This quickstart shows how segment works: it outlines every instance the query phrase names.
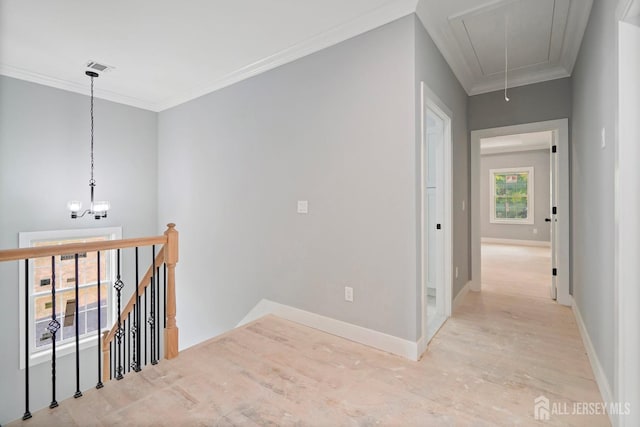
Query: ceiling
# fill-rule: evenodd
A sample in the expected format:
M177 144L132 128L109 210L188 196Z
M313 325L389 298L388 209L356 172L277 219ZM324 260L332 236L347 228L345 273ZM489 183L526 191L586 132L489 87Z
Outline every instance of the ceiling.
M540 132L535 132L511 135L487 138L480 139L481 154L492 154L509 152L528 151L532 150L549 149L553 139L553 135L552 131L544 131Z
M102 74L96 84L96 97L156 111L161 111L312 53L416 11L468 94L474 94L499 89L504 82L504 14L509 14L510 87L571 75L592 0L449 0L305 0L109 0L1 0L0 5L0 74L81 93L87 93L88 82L84 72L87 62L94 61L113 66L113 70Z
M451 67L468 94L473 95L503 89L505 84L505 26L508 64L508 86L513 87L571 76L591 9L592 0L421 0L417 8L417 13L437 46Z
M370 30L415 11L417 0L134 0L54 0L0 0L0 74L82 93L88 92L88 79L84 74L85 65L91 60L113 66L114 70L100 76L96 84L97 97L156 111L161 111Z

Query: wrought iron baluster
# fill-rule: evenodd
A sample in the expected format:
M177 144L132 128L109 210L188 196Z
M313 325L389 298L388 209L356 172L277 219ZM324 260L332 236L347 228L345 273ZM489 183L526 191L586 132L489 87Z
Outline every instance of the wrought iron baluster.
M100 251L97 251L97 318L97 324L98 346L98 381L95 388L99 389L103 387L102 376L102 360L101 362L102 354L101 347L102 343L101 330L101 256Z
M133 357L134 371L137 372L141 371L140 364L140 352L141 348L140 337L140 307L139 284L139 248L135 246L135 289L136 301L134 307L134 325L132 333L134 338L134 352Z
M163 298L164 308L163 313L164 325L165 330L166 328L166 309L167 309L166 305L167 281L167 275L166 277L167 270L166 263L163 263L163 282L164 287ZM165 250L165 255L166 253L166 248Z
M147 364L147 355L148 351L147 340L147 328L148 324L145 320L144 329L144 366L148 365ZM147 319L148 317L147 304L148 294L146 291L146 287L143 293L144 307L144 318Z
M127 329L127 372L130 372L131 368L131 313L130 311L127 315L127 321L126 319Z
M155 341L155 308L156 304L155 299L155 281L156 277L155 275L156 271L155 266L155 245L152 245L152 261L150 285L151 292L150 293L150 315L148 320L150 328L151 365L157 364L156 355L155 348L156 350Z
M75 315L74 319L75 327L75 352L76 374L76 391L73 398L78 398L82 396L80 389L80 359L79 336L79 256L77 252L74 257L75 265Z
M24 330L25 334L25 344L24 348L25 352L24 356L25 356L25 410L22 419L26 420L32 417L29 408L29 354L30 350L29 323L29 293L30 289L29 282L29 260L25 258L25 322L25 326Z
M121 274L120 249L117 249L117 279L113 286L117 292L117 323L118 327L116 332L117 344L117 360L116 379L120 381L123 377L122 373L123 369L122 364L122 344L123 332L121 318L121 292L124 286L124 284L121 278Z
M56 285L55 274L55 256L52 256L51 277L52 312L52 318L47 327L47 330L51 333L52 347L52 400L49 406L50 408L54 408L58 406L58 402L56 400L56 336L57 332L60 328L60 324L56 317L56 312L55 289Z
M158 323L161 314L160 309L160 268L159 265L156 269L156 277L155 281L156 285L156 341L156 361L160 360L161 356L160 355L161 350L160 333L160 326Z

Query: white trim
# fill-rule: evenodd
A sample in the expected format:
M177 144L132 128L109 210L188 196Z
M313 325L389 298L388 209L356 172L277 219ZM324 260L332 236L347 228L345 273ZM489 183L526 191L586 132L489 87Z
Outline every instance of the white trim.
M431 331L431 335L426 327L426 300L425 295L427 284L425 258L426 249L425 242L425 215L426 203L424 183L426 166L424 162L426 146L426 122L425 124L426 108L431 109L442 117L445 128L445 137L443 143L444 167L444 216L442 226L443 230L444 246L443 260L444 266L444 321L452 315L452 279L453 275L452 252L453 225L452 208L452 129L453 113L443 101L421 80L420 89L421 109L420 107L421 136L419 152L420 159L419 184L419 227L420 291L421 321L420 325L421 333L420 342L427 341L424 343L425 349L428 342L436 333L437 329Z
M568 118L548 121L531 123L480 130L471 131L471 208L472 282L471 291L481 291L481 227L480 202L480 140L484 138L553 130L554 138L554 143L557 147L557 151L559 166L558 178L559 185L557 222L558 234L558 249L557 303L568 306L572 304L569 291L570 268L569 270L570 248L569 231L571 226L569 195L569 136Z
M0 63L0 75L18 79L59 89L88 96L89 96L89 85L60 79L42 74L26 70L6 64ZM141 99L118 93L98 88L96 87L94 97L135 107L156 112L160 111L157 105L150 101Z
M596 353L580 312L579 308L573 298L571 298L571 307L574 313L579 331L588 356L589 361L597 384L600 392L605 403L610 404L615 402L610 386L603 368ZM612 425L616 425L614 415L608 414Z
M551 247L551 241L522 240L516 239L491 238L492 237L481 237L481 243L496 244L508 245L523 246L546 247Z
M637 338L637 326L640 321L639 307L640 293L637 283L640 272L637 256L640 249L640 222L637 217L637 212L640 202L636 187L640 174L637 167L640 156L637 140L640 136L640 126L637 120L639 102L640 85L637 81L637 75L640 68L640 55L637 50L640 43L640 30L638 21L634 21L640 14L640 0L620 0L616 11L617 27L617 36L618 98L616 140L614 147L615 176L614 187L614 268L615 346L615 389L617 401L630 403L632 410L630 414L618 416L616 420L618 426L637 426L640 422L640 369L637 362L640 357L640 343Z
M387 352L404 357L413 361L417 361L419 356L417 343L370 329L310 312L269 300L263 299L238 323L236 327L244 325L269 314L277 316L334 335Z
M104 227L98 228L25 232L19 232L19 248L31 247L33 241L69 239L100 236L109 236L109 240L122 239L122 227ZM27 326L25 322L25 309L24 305L25 297L25 281L24 262L19 262L18 266L19 288L19 301L17 301L19 309L20 345L20 369L25 369L25 356L26 348L24 331ZM48 346L29 355L29 366L33 366L50 361L51 350ZM75 352L75 343L69 342L55 345L57 358ZM86 336L80 339L80 350L95 346L99 341L92 336ZM33 319L30 315L29 336L30 340L34 339L35 329ZM111 312L107 319L107 325L110 319L114 318L115 312L114 304L111 304ZM111 271L115 273L115 259L111 256ZM30 262L30 278L33 272L32 262Z
M471 281L468 281L458 293L455 298L453 302L453 311L455 312L459 307L468 293L470 289L471 285Z
M535 179L534 172L534 168L532 167L519 167L495 169L490 169L489 172L490 204L490 211L489 213L490 223L499 224L534 224L534 216L535 212L534 201L534 185ZM511 173L518 174L522 173L527 172L527 218L523 219L501 219L495 217L495 174Z
M229 74L202 82L185 91L160 100L140 99L117 93L96 89L95 97L157 112L165 110L236 83L324 49L408 15L416 11L418 0L392 0L378 8L369 12L275 53L235 70ZM17 68L7 64L0 64L0 74L73 92L87 94L87 89L86 85L76 83Z

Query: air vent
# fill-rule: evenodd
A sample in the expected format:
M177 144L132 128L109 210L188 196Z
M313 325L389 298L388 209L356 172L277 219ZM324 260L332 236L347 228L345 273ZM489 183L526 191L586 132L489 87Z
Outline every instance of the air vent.
M98 73L108 72L114 69L115 69L115 67L101 63L94 61L89 61L86 65L87 69L93 71L100 72Z

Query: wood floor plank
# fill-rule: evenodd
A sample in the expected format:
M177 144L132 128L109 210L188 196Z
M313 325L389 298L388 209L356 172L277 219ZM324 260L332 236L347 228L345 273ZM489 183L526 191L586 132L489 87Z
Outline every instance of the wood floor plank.
M419 362L413 362L273 316L268 316L182 352L178 358L145 368L141 373L128 375L121 381L111 381L101 390L89 390L82 399L62 401L58 409L37 411L28 422L16 421L10 426L108 426L112 425L159 426L374 426L454 426L539 425L533 415L533 401L542 394L554 402L571 405L575 402L602 402L571 310L557 305L544 294L544 289L532 289L538 279L533 272L520 277L511 270L499 270L494 264L492 272L500 277L494 281L490 274L483 278L483 292L468 294L459 308L440 330ZM607 415L568 415L555 415L543 425L592 426L610 426Z

